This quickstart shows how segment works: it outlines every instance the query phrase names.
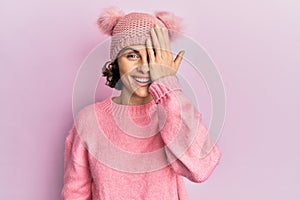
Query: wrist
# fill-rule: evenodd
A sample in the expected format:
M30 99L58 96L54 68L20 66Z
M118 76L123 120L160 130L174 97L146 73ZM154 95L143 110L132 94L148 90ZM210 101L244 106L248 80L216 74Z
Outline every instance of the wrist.
M153 97L156 103L158 103L162 97L166 96L167 94L176 90L181 90L181 87L179 83L178 78L174 75L168 75L170 76L165 76L153 81L149 87L149 92Z

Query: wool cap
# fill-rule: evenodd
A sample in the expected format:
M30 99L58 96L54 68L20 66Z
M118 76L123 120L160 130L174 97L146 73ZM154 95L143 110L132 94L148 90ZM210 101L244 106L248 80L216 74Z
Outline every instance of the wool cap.
M104 11L99 17L97 21L98 26L101 32L111 36L110 55L111 62L117 58L120 51L124 48L128 46L139 45L145 45L147 38L150 38L150 29L156 25L168 29L169 35L171 41L176 37L175 34L182 31L181 18L180 18L169 12L163 11L155 12L154 16L147 13L134 12L127 14L116 8L112 7L104 10Z

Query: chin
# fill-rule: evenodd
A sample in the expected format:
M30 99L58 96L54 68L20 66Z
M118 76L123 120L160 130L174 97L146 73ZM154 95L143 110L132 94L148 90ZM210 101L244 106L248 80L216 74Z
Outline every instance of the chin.
M142 98L146 98L150 96L151 95L148 91L148 87L141 87L137 89L136 89L134 93L135 96Z

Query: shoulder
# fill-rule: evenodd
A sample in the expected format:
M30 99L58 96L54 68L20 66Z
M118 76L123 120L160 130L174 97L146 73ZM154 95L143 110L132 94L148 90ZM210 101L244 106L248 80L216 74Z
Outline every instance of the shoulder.
M110 104L110 99L108 98L102 101L89 104L85 106L80 110L76 116L75 122L77 127L77 128L81 128L85 126L88 126L91 122L96 121L97 121L97 116L101 115L104 111L105 112L106 107Z

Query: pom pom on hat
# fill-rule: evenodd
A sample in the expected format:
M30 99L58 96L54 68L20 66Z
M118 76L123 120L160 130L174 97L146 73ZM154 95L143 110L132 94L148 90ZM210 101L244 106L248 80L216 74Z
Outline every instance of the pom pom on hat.
M157 11L156 10L155 15L159 20L163 22L167 29L171 31L169 31L169 36L171 40L174 40L176 38L177 34L182 32L183 30L182 22L182 18L181 18L177 16L172 13L165 11Z
M100 31L105 34L112 36L113 30L115 26L121 17L122 18L125 14L125 13L117 8L113 7L111 7L106 9L105 9L103 13L99 17L97 21L97 24Z

